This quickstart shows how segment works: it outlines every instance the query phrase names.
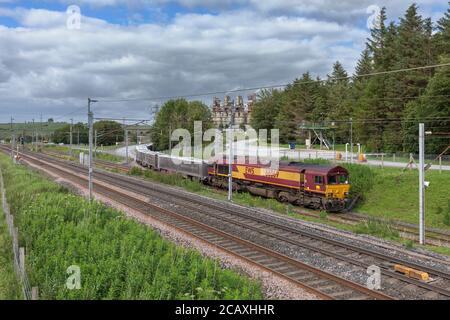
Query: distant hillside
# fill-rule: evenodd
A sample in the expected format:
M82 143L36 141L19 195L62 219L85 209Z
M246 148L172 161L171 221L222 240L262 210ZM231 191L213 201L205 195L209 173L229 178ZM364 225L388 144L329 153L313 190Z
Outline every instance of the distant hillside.
M35 121L35 124L31 123L15 123L13 125L17 135L32 136L33 131L36 130L37 133L46 137L50 137L53 132L67 124L68 123L62 122L55 123L49 122L40 123ZM0 140L10 139L11 134L10 127L11 129L10 123L0 123Z

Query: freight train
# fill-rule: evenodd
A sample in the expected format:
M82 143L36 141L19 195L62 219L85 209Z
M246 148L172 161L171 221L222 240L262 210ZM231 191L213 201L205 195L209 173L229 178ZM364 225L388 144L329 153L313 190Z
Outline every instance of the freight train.
M268 198L273 198L279 201L305 207L333 212L340 212L345 211L348 205L350 188L348 171L340 166L305 164L293 162L281 162L277 171L267 165L239 163L232 163L233 191L248 192L252 194ZM136 148L136 162L144 167L163 172L176 173L190 179L194 179L211 186L219 188L228 188L229 165L226 160L210 162L188 158L178 158L150 150L146 145L141 145Z

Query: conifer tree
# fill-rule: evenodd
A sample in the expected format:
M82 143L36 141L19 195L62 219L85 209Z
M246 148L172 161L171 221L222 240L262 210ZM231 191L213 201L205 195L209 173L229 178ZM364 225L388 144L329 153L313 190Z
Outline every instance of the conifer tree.
M445 55L450 56L450 1L449 3L449 7L444 15L437 23L437 32L434 39L436 47L437 55Z

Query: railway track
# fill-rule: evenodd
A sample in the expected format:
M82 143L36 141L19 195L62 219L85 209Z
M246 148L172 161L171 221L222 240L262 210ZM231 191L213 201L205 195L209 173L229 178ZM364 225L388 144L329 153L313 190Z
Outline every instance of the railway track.
M372 299L389 300L393 298L377 291L371 290L363 286L320 270L284 255L209 225L187 216L142 200L101 184L94 182L95 192L145 214L149 214L153 217L189 235L206 242L246 261L251 264L277 275L287 280L322 299L354 299L361 300ZM85 186L87 182L86 177L80 176L78 172L71 172L48 160L41 160L29 155L21 155L28 161L51 170L53 172L78 184ZM79 166L70 165L75 168Z
M168 205L176 204L184 209L184 215L189 214L194 218L201 221L206 221L211 224L219 225L223 228L225 223L244 230L253 231L276 240L279 244L283 242L287 245L292 245L313 251L362 268L368 267L369 263L384 266L382 272L384 276L400 281L405 286L416 286L420 296L426 297L429 292L437 293L436 298L448 298L450 294L448 290L449 274L432 268L384 255L372 250L365 249L324 238L319 235L293 229L285 225L264 220L244 212L228 211L224 208L186 197L178 192L168 201L169 194L167 190L162 190L151 189L151 185L143 181L132 181L127 177L122 177L108 173L96 173L95 178L119 187L152 197L153 200L158 199L159 203L164 202ZM398 263L417 268L428 272L440 281L440 285L425 283L421 281L409 278L389 270L393 263ZM63 164L58 162L57 165L67 165L70 170L74 170L81 174L85 174L87 169L71 164ZM357 258L351 257L355 253L359 254ZM196 215L192 216L195 211Z
M341 214L331 215L326 218L330 221L353 225L367 222L371 220L389 224L390 227L399 232L399 235L404 238L419 242L419 229L418 225L397 221L387 221L386 219L375 217L371 217L353 212L349 212ZM450 231L426 227L427 236L426 239L426 244L437 246L445 246L450 247ZM126 165L114 163L102 160L95 160L95 162L100 168L104 168L123 173L129 173L130 167ZM294 212L307 217L320 218L320 213L308 211L304 209L295 208ZM67 160L67 157L57 153L49 152L44 153L62 159Z
M367 268L372 265L383 266L382 273L386 278L397 280L396 286L417 286L416 295L425 297L430 292L438 293L437 298L449 298L450 294L446 287L450 282L450 274L412 262L384 255L374 250L367 250L354 245L344 244L338 241L325 238L311 232L301 231L285 225L254 216L250 212L230 210L187 197L179 193L173 194L165 190L150 189L148 184L137 181L130 182L128 178L124 179L104 173L100 179L108 183L149 197L153 200L168 207L175 205L192 218L226 230L231 233L236 233L241 236L246 234L247 240L259 243L261 245L267 246L267 238L273 243L271 249L280 251L280 247L286 250L290 245L293 250L301 248L335 259L337 263L344 262L361 268L360 272L364 273ZM395 263L405 265L426 271L443 281L441 286L434 285L410 278L397 273L392 270ZM390 295L399 296L399 292L392 290L387 290ZM258 233L258 240L249 234L248 231ZM236 228L241 229L236 232Z
M296 229L284 224L261 218L244 209L240 212L205 202L195 198L189 197L178 191L159 190L153 185L147 182L102 172L95 172L95 178L112 185L151 197L161 207L165 206L173 210L175 205L177 210L183 209L183 216L196 221L207 222L207 226L215 226L221 230L226 230L228 234L237 233L242 240L242 234L247 233L247 240L263 248L269 247L271 251L276 251L286 257L288 253L284 252L278 248L291 248L307 250L335 260L335 263L344 262L359 268L363 271L367 266L375 264L383 267L382 273L396 289L385 288L386 293L403 299L401 288L407 287L410 291L412 286L416 289L413 296L405 296L409 298L425 298L448 299L450 295L449 287L450 275L446 272L382 254L373 250L364 249L357 246L329 239L314 233ZM437 279L436 283L432 284L409 278L391 270L393 263L398 263L424 270ZM76 165L57 162L56 164L81 174L86 174L86 169ZM290 275L296 270L290 270L285 264L278 264L282 270L287 269ZM248 239L250 233L258 234L260 239ZM269 238L271 246L267 244ZM57 161L52 159L46 159L50 161Z
M330 221L347 224L354 225L361 223L365 223L369 221L375 221L388 224L390 228L398 231L399 235L404 238L419 242L419 229L418 225L407 223L401 221L389 220L377 217L373 217L353 212L351 212L333 215L328 215L327 218ZM426 240L426 244L437 246L445 246L450 247L450 231L427 227L426 230L427 235ZM320 214L318 213L295 208L294 212L300 215L316 218L320 218Z
M130 165L126 165L98 159L94 159L94 166L101 168L112 169L110 170L115 170L122 173L128 173L130 169ZM60 159L68 161L72 160L71 159L69 155L47 151L41 153L43 154Z

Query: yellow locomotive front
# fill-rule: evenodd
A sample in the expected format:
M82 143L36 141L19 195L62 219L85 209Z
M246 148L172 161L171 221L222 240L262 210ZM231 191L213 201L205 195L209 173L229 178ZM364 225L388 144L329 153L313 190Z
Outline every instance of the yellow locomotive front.
M348 180L348 176L345 172L340 174L334 174L328 175L326 189L325 193L327 198L336 199L340 199L342 200L348 198L350 190L350 185Z

